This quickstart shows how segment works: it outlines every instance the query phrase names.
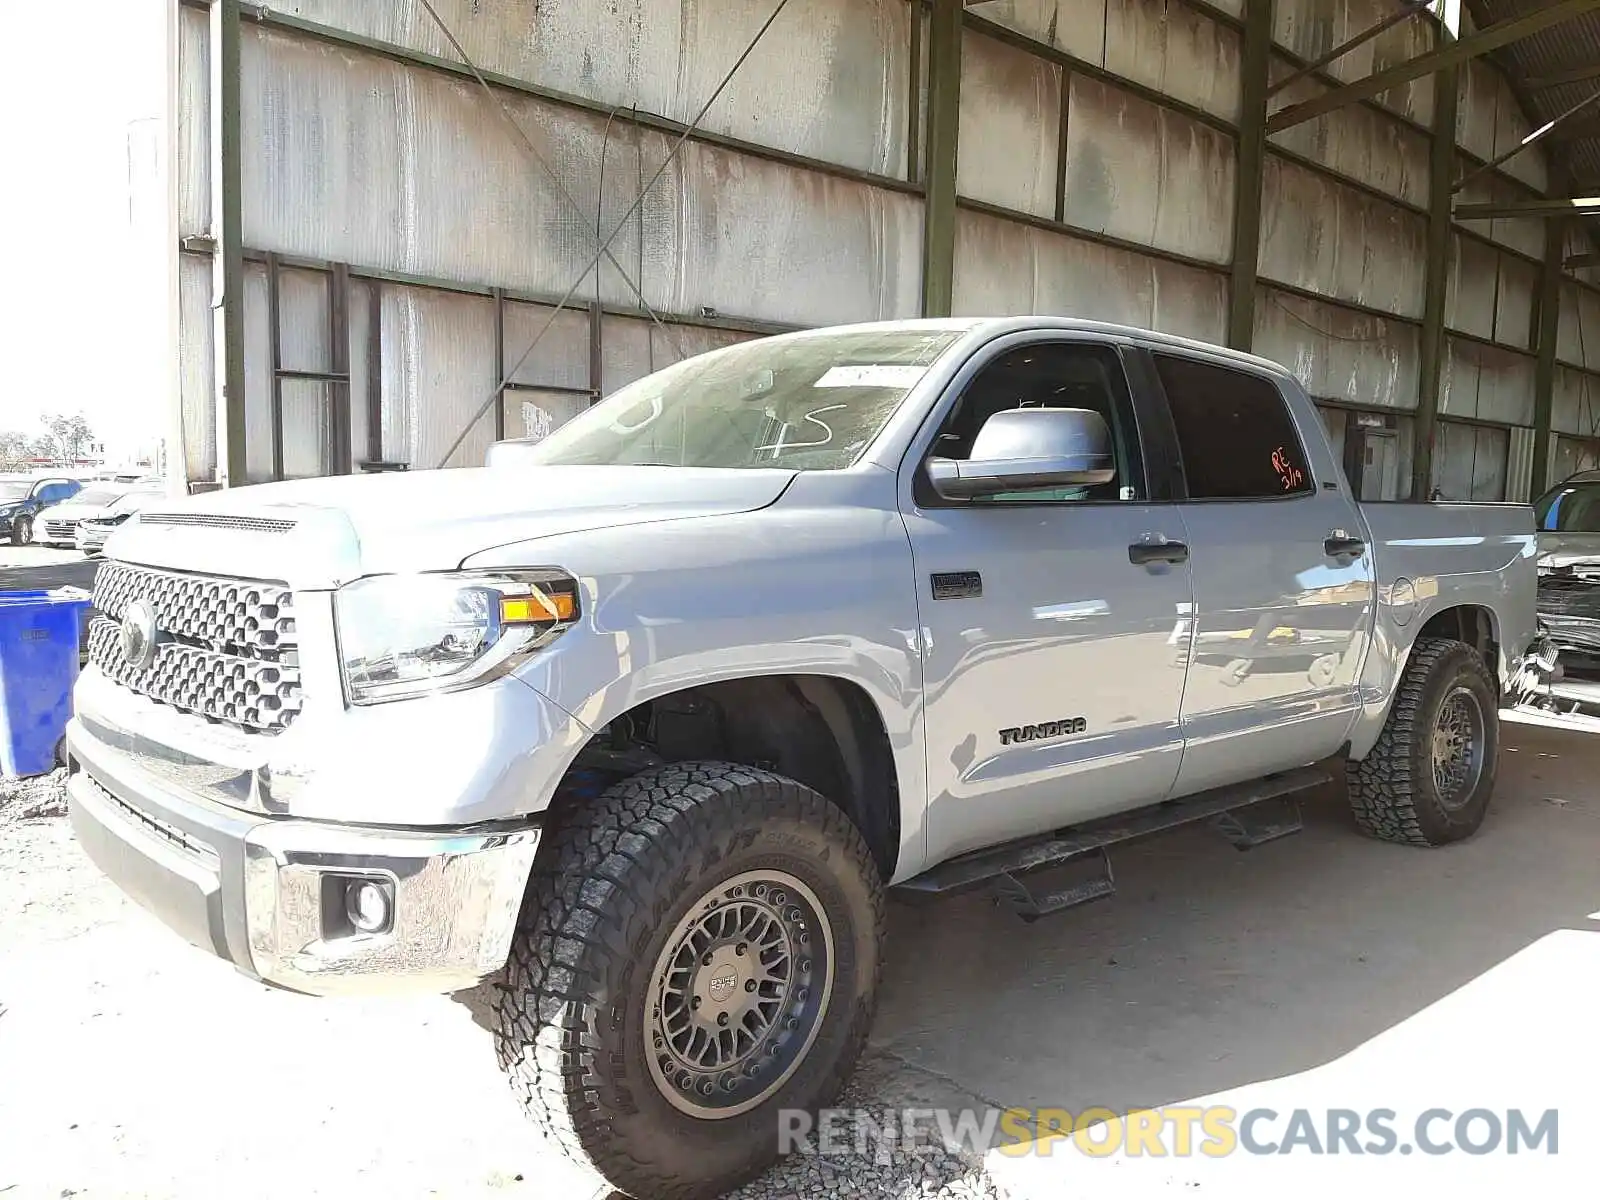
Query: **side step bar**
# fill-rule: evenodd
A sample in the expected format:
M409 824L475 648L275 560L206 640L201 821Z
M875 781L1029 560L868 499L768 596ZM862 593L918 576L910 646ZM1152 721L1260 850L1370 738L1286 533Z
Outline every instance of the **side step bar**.
M1027 921L1114 894L1108 847L1205 820L1241 851L1297 832L1302 828L1295 794L1323 785L1332 778L1325 769L1307 767L1145 808L1096 822L951 859L902 884L897 890L927 896L950 894L992 882L999 900ZM1099 859L1099 876L1040 894L1030 889L1021 876L1073 863L1094 854Z

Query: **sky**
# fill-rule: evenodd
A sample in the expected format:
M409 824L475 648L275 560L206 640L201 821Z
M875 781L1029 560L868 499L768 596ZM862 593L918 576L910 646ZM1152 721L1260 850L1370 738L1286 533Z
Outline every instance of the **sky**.
M148 266L138 267L129 215L128 134L161 118L165 88L164 16L168 0L76 0L71 4L4 4L8 42L14 48L0 77L0 237L0 363L0 429L41 434L40 413L82 411L113 453L154 443L169 420L160 352L165 333L161 279Z

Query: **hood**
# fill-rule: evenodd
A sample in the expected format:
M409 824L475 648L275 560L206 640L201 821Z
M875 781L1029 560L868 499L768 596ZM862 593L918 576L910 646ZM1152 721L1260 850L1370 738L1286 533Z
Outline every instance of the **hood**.
M154 565L254 578L282 579L299 588L331 587L366 574L452 569L471 556L502 545L587 530L752 511L774 503L794 477L794 471L612 466L520 466L334 477L240 487L172 503L154 502L113 534L107 548L111 556Z
M82 503L71 499L46 507L39 512L38 520L62 520L79 521L103 513L114 501Z
M1570 532L1540 532L1537 536L1538 566L1541 571L1572 569L1584 573L1600 573L1600 533Z

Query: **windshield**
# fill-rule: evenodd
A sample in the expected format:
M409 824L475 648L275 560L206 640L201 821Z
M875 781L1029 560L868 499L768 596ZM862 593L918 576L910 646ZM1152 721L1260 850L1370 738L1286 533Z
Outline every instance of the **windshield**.
M526 461L547 465L649 465L718 468L838 469L852 465L880 432L909 390L962 331L882 329L760 339L691 358L638 380L561 427L529 451Z
M27 498L31 490L31 483L26 481L0 481L0 503L16 501Z
M1569 532L1600 533L1600 482L1560 485L1541 498L1535 506L1537 529L1548 532Z

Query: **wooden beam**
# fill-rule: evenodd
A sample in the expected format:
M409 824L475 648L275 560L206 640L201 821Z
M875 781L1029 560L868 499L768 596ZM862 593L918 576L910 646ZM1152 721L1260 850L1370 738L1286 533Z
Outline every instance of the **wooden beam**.
M1575 216L1600 216L1600 196L1536 199L1522 201L1500 202L1456 205L1454 212L1455 219L1459 221L1510 218L1544 219Z
M1410 81L1468 61L1538 32L1600 8L1600 0L1557 0L1536 10L1497 23L1477 33L1442 46L1433 51L1277 112L1267 121L1266 132L1272 134L1364 99L1378 95Z

